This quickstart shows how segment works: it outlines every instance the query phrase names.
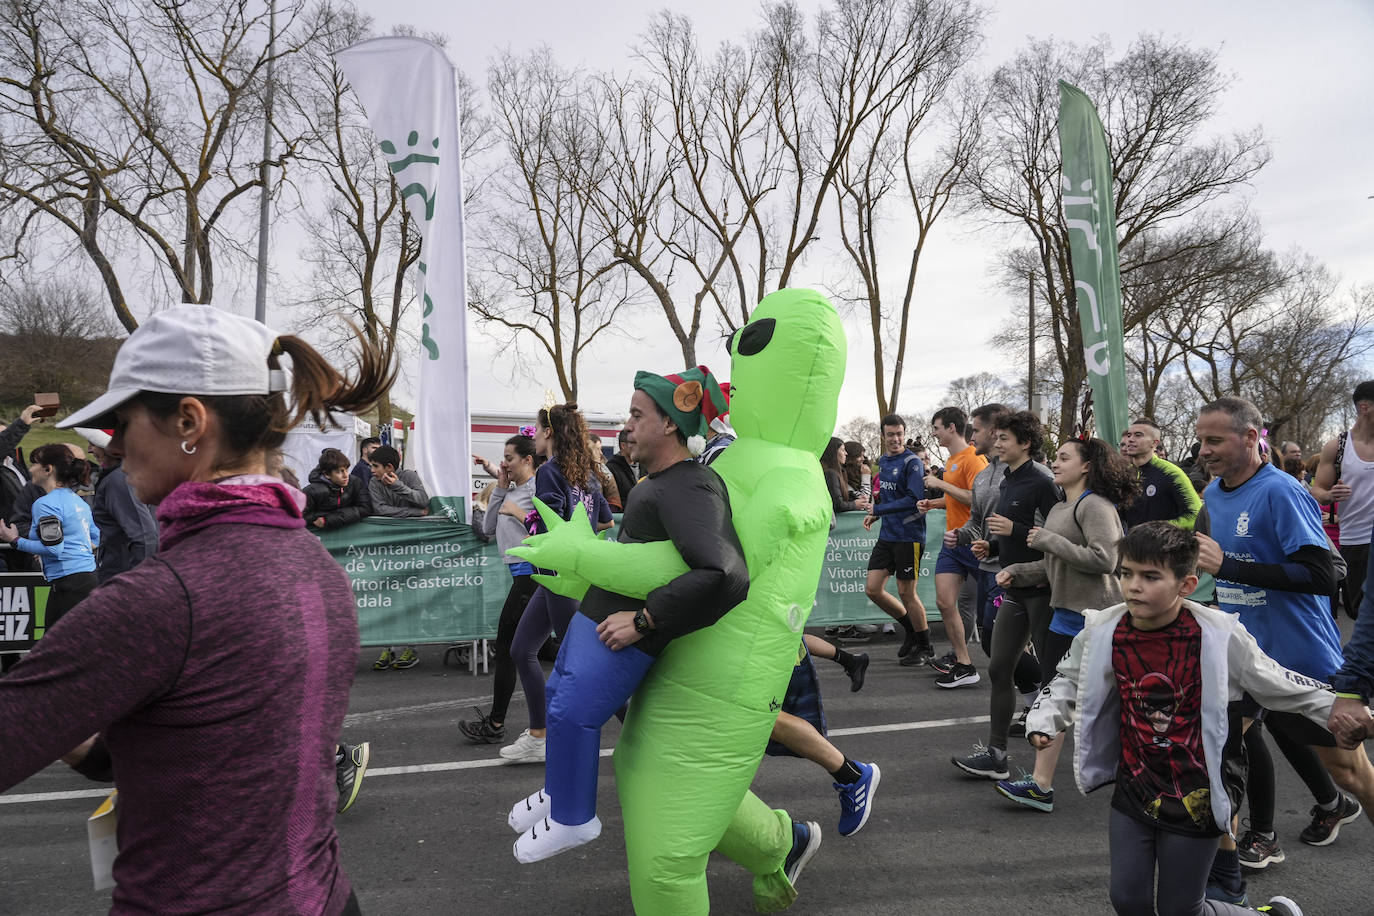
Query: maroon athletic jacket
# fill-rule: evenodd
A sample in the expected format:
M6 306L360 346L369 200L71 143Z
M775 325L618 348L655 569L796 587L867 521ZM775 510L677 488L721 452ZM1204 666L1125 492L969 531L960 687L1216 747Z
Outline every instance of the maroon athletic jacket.
M132 570L106 582L50 629L31 654L0 680L0 791L17 784L97 732L103 732L111 754L119 796L119 844L111 914L193 913L337 916L351 889L340 863L335 828L334 750L345 712L360 642L348 576L304 528L297 490L254 476L216 483L184 483L160 506L161 551Z

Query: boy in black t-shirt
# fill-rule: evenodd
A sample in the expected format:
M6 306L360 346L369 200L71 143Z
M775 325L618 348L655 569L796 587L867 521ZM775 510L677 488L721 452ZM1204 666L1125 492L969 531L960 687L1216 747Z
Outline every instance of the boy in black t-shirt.
M1196 586L1197 543L1191 535L1166 522L1148 522L1131 529L1121 543L1119 577L1125 602L1107 610L1085 612L1087 623L1027 718L1027 738L1035 748L1046 747L1054 736L1078 720L1075 762L1079 785L1085 792L1115 781L1110 820L1111 900L1117 914L1191 913L1232 914L1255 912L1246 907L1203 898L1218 836L1229 832L1243 779L1238 751L1241 730L1229 728L1227 702L1247 692L1269 708L1296 712L1324 725L1335 696L1325 684L1284 668L1265 655L1237 618L1184 599ZM1287 897L1275 897L1258 911L1301 916L1301 910Z

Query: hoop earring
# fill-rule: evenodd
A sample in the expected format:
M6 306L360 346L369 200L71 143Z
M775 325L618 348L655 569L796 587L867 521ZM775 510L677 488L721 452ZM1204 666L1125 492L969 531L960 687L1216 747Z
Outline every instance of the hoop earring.
M182 440L180 447L184 454L189 455L195 454L197 450L197 446L192 446L188 447L188 440Z

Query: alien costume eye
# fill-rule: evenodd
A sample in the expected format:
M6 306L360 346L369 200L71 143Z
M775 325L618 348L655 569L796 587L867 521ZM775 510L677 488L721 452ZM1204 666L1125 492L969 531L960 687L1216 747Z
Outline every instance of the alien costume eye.
M770 342L776 327L776 319L770 318L765 318L752 323L741 330L738 334L737 350L733 347L730 353L745 356L754 355L762 351Z

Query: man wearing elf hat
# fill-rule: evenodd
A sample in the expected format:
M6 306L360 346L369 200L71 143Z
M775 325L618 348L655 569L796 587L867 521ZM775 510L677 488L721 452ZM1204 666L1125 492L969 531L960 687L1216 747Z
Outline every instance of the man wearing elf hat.
M705 874L710 851L718 851L754 873L754 903L761 912L780 911L796 899L795 881L820 844L820 828L768 807L749 790L782 701L824 563L832 508L818 460L834 429L848 346L837 312L828 300L812 290L786 289L766 296L731 340L731 422L739 437L710 468L723 479L749 575L748 598L715 623L674 639L643 676L616 748L615 761L634 909L639 916L703 916L711 909ZM519 553L536 566L558 570L554 590L611 582L621 594L649 595L685 570L670 541L636 544L601 542L575 520L529 540ZM601 629L619 631L622 619L613 614Z
M749 583L744 558L732 523L725 486L713 471L692 459L703 449L709 422L725 408L725 399L708 368L698 367L665 376L643 371L637 373L625 432L645 478L629 493L619 537L621 543L671 542L684 565L668 582L637 598L592 585L569 627L548 685L548 720L545 787L515 805L508 823L522 834L514 848L516 858L525 863L540 860L595 839L602 829L595 810L601 727L628 699L661 652L672 639L713 624L746 597Z

